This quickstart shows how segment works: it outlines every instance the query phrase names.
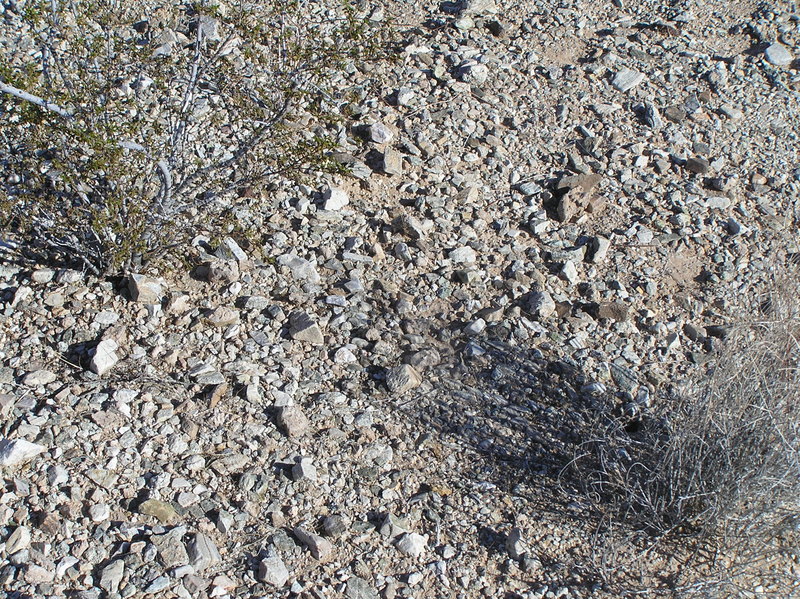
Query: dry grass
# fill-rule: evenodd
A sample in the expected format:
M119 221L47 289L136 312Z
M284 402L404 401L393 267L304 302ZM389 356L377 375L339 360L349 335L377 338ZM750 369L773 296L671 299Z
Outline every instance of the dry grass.
M746 595L744 588L782 578L800 525L800 276L794 267L748 312L755 318L732 327L711 371L689 384L686 391L666 398L649 414L644 415L633 433L630 421L598 415L596 438L583 444L569 469L609 523L635 533L650 540L645 545L677 548L694 561L682 568L684 574L668 582L673 591L680 589L686 594L705 596ZM602 565L608 579L613 558Z

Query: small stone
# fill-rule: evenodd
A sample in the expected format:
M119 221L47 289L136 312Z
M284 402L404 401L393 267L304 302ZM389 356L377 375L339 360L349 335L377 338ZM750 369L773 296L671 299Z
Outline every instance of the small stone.
M464 332L466 335L473 336L478 335L484 331L486 327L486 321L482 318L478 318L470 323L464 328Z
M234 239L230 237L226 237L217 249L215 255L222 260L239 262L240 263L245 262L249 259L247 255Z
M27 373L22 380L22 384L28 386L44 386L57 380L57 375L51 371L42 369Z
M420 535L416 533L407 533L400 538L396 544L399 551L404 554L413 557L420 557L426 548L428 539L427 536Z
M484 15L497 14L499 10L496 0L461 0L459 14L466 15Z
M188 550L189 562L197 572L201 572L220 563L222 559L216 545L209 537L198 532L188 546Z
M97 344L90 362L90 370L98 375L102 376L114 367L119 362L119 357L116 352L119 346L115 340L111 339L106 339Z
M468 60L459 68L458 75L462 81L471 85L481 86L487 81L489 74L489 69L486 65L473 60Z
M531 293L528 303L528 311L533 315L540 319L547 318L556 312L556 304L552 297L548 292L544 291L545 292L535 292Z
M24 526L18 526L7 539L5 543L5 551L6 555L12 555L29 547L31 540L30 532L28 528Z
M383 154L381 166L383 173L387 175L392 175L399 176L403 174L403 158L401 153L393 149L389 148Z
M379 599L379 596L375 589L365 580L356 576L352 576L347 581L344 594L347 599Z
M53 582L55 576L55 572L35 564L27 564L24 578L26 583L36 585Z
M505 542L506 549L510 557L515 560L519 560L523 559L526 552L525 545L522 539L522 533L520 529L515 527L509 533L506 539L506 544Z
M463 246L450 251L448 255L449 259L455 264L461 264L474 263L477 259L475 250L467 246Z
M592 247L592 253L591 262L595 264L603 263L607 257L611 244L610 240L601 236L597 236L592 239L591 249Z
M239 280L240 276L240 271L238 263L232 260L215 260L208 263L206 277L209 282L219 282L225 284L230 284Z
M128 279L128 287L133 301L145 304L160 304L163 296L162 286L160 282L149 277L139 274L131 274Z
M204 320L209 324L217 328L224 328L239 322L239 313L236 309L225 306L219 306L204 316Z
M645 78L644 73L629 69L624 69L618 72L612 81L612 86L620 92L626 92L637 86L643 82Z
M688 158L684 167L689 171L696 174L704 174L708 172L710 168L710 164L709 161L703 158Z
M279 556L273 555L260 560L257 578L262 581L275 587L283 587L289 579L289 572L284 563Z
M307 480L313 482L317 480L317 469L313 466L311 458L304 457L292 467L292 478L296 481Z
M794 59L793 56L787 47L778 42L775 42L765 49L765 56L768 62L776 66L787 66L791 65Z
M331 543L322 537L312 533L301 527L294 527L293 532L299 541L309 549L313 557L320 561L325 561L333 554L333 547Z
M299 406L287 406L279 408L277 416L277 425L290 437L298 437L304 435L308 431L309 425L309 421Z
M123 559L118 559L105 566L101 571L99 586L110 595L117 593L119 588L119 585L124 575L125 565Z
M664 124L657 106L651 102L645 102L645 108L644 119L647 125L656 131L662 129Z
M177 527L164 534L156 535L151 536L151 540L158 550L158 555L165 568L172 568L189 564L189 558L186 547L182 541L185 531L185 527Z
M408 364L405 364L389 369L386 373L385 379L388 390L392 393L397 394L403 394L419 386L422 381L421 376L415 368Z
M612 320L622 322L627 321L630 309L629 305L623 302L606 302L599 305L597 314L599 318Z
M398 106L410 106L413 102L416 96L416 92L408 87L401 87L397 92L397 102Z
M322 345L325 341L321 330L316 322L312 319L310 315L302 311L295 311L290 314L290 335L294 340L307 342L316 345Z
M46 450L44 446L21 439L11 441L7 439L3 439L0 443L0 466L7 467L13 467L28 461Z
M104 503L101 503L93 505L89 508L89 516L93 522L103 522L109 519L111 514L109 505Z
M720 111L731 120L741 120L744 116L743 111L730 104L724 104L720 107Z
M333 187L328 187L323 193L323 210L336 211L340 210L349 204L349 197L346 191L342 189Z
M347 525L343 517L338 515L327 516L323 521L323 528L326 535L332 538L336 538L342 535L347 529Z
M301 258L294 254L285 254L276 259L279 265L287 267L291 272L295 280L312 284L317 285L321 282L321 278L313 264L307 260Z
M577 268L574 261L570 260L565 262L560 272L560 275L571 284L576 284L579 279Z
M385 125L382 123L376 123L368 126L368 136L370 141L379 144L385 144L391 142L394 137L394 133Z
M154 517L163 524L171 524L175 522L179 519L179 515L171 504L155 499L148 499L140 504L137 511L142 514Z
M170 582L170 578L167 576L159 576L150 583L143 591L147 594L154 594L162 591L169 586Z

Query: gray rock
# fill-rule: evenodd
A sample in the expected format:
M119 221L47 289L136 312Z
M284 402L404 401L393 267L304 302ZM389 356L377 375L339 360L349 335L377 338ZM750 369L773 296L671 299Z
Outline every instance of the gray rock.
M289 572L286 566L279 556L273 555L260 560L257 577L260 580L275 587L283 587L289 578Z
M458 76L462 81L471 85L481 86L487 81L489 74L489 69L486 65L470 59L460 66L458 72Z
M370 141L379 144L383 144L391 142L394 137L394 133L387 126L382 123L376 123L368 126L368 137Z
M179 526L164 534L156 535L151 536L151 540L158 550L158 556L165 568L172 568L189 564L189 556L182 539L186 531L185 527Z
M792 64L794 57L786 46L778 42L775 42L766 48L765 53L765 57L769 63L778 66L788 66Z
M141 274L130 274L128 278L128 287L133 301L145 304L160 304L163 297L163 291L161 282Z
M607 257L611 244L610 240L601 236L597 236L592 239L592 251L591 262L597 264L603 262Z
M116 352L119 346L115 340L111 339L104 339L94 348L94 354L91 359L89 367L91 371L101 376L105 374L115 366L119 362L119 357Z
M23 439L12 440L4 439L0 443L0 466L7 467L12 467L29 461L42 452L47 451L45 446L29 442Z
M506 549L510 557L515 560L522 560L524 557L526 552L526 548L522 538L522 531L516 527L509 532L505 542Z
M545 291L540 292L535 292L531 293L528 303L528 311L533 315L540 319L546 318L554 314L556 310L556 305L551 295Z
M385 379L387 388L391 393L398 394L402 394L419 386L422 381L421 377L415 368L408 364L405 364L389 369L386 373Z
M307 480L313 482L317 480L317 471L312 462L312 459L308 457L304 457L292 467L292 478L296 481Z
M125 564L122 559L118 559L105 566L101 571L99 586L110 595L116 594L118 592L119 586L124 574Z
M57 380L57 375L51 371L42 369L27 373L22 380L22 384L29 386L40 386L49 384Z
M403 174L403 158L401 153L393 149L389 148L383 154L381 166L382 170L385 174L399 176Z
M496 0L462 0L460 4L460 14L465 15L486 15L497 14L499 10Z
M147 594L155 594L160 592L167 588L170 584L170 578L167 576L159 576L150 583L143 591Z
M215 255L222 260L226 260L240 262L245 262L249 259L247 255L234 239L230 237L226 237L217 249Z
M201 572L220 563L222 559L215 543L207 536L198 532L189 544L188 549L189 563L197 572Z
M356 576L352 576L347 581L344 594L347 599L379 599L379 596L376 590L365 580Z
M18 526L9 536L6 540L5 545L5 555L12 555L29 547L31 542L31 537L29 529L24 526Z
M308 548L314 558L320 561L325 561L333 554L333 547L331 543L322 537L311 532L301 527L295 527L292 532L302 544Z
M290 316L290 335L294 340L306 342L316 345L322 345L324 342L324 338L320 328L310 315L302 311L294 311Z
M288 437L298 437L304 435L308 431L309 425L309 421L299 406L294 405L282 407L278 410L277 417L277 424L279 428L285 432Z
M612 81L612 86L619 91L626 92L641 84L644 80L646 76L642 73L631 69L623 69L617 73Z
M207 272L206 277L209 282L219 282L225 284L229 284L238 281L240 277L240 271L238 263L233 260L214 260L207 264Z
M294 254L285 254L276 259L279 265L287 267L291 272L296 281L306 282L317 285L321 282L320 276L312 263L307 260L301 258Z
M326 535L332 538L336 538L345 533L347 529L347 525L343 517L338 515L327 516L323 521L323 527Z
M710 167L709 161L703 158L696 158L692 157L694 158L690 158L686 161L685 168L689 171L696 174L705 174L709 171Z
M663 129L664 123L657 106L651 102L646 102L645 107L644 120L653 130L658 130Z

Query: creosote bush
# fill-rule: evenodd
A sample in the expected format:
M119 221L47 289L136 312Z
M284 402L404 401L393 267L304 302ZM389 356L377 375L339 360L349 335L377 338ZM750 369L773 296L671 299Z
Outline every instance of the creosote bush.
M51 259L79 260L93 273L114 272L154 258L191 238L193 217L211 231L236 202L236 191L279 177L294 177L306 172L343 171L326 153L337 145L331 131L337 120L337 99L348 92L342 75L350 65L380 58L390 27L373 23L350 2L335 0L311 4L282 0L145 4L108 0L29 0L6 12L3 36L13 41L0 58L0 117L3 122L0 151L4 182L0 189L0 225L3 237Z
M578 455L567 470L610 521L647 534L651 539L687 541L723 556L729 572L742 571L788 546L800 526L800 276L795 266L751 312L753 320L731 327L710 373L692 382L688 390L666 398L638 420L597 416L596 438L581 445ZM715 570L716 589L732 578Z

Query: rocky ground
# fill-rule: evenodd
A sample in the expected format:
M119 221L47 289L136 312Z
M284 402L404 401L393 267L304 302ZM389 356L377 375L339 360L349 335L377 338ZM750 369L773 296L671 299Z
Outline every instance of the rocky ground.
M198 219L196 237L180 265L105 281L74 270L15 263L11 254L0 267L0 451L4 482L0 498L0 582L9 597L428 597L610 597L637 586L643 595L680 583L685 555L666 549L639 555L637 545L611 547L597 540L597 521L561 471L588 434L576 406L602 394L624 411L647 408L708 361L728 325L740 318L739 299L763 291L777 267L798 253L800 97L800 14L791 2L627 2L536 1L397 2L368 6L375 20L392 18L401 40L398 61L348 72L361 91L336 105L343 116L336 159L350 166L355 176L306 185L286 184L269 193L270 209L237 210L238 229L260 233L217 240ZM788 597L798 592L751 577L740 592ZM628 555L622 570L604 569L605 551ZM798 565L788 559L775 566L796 579Z

